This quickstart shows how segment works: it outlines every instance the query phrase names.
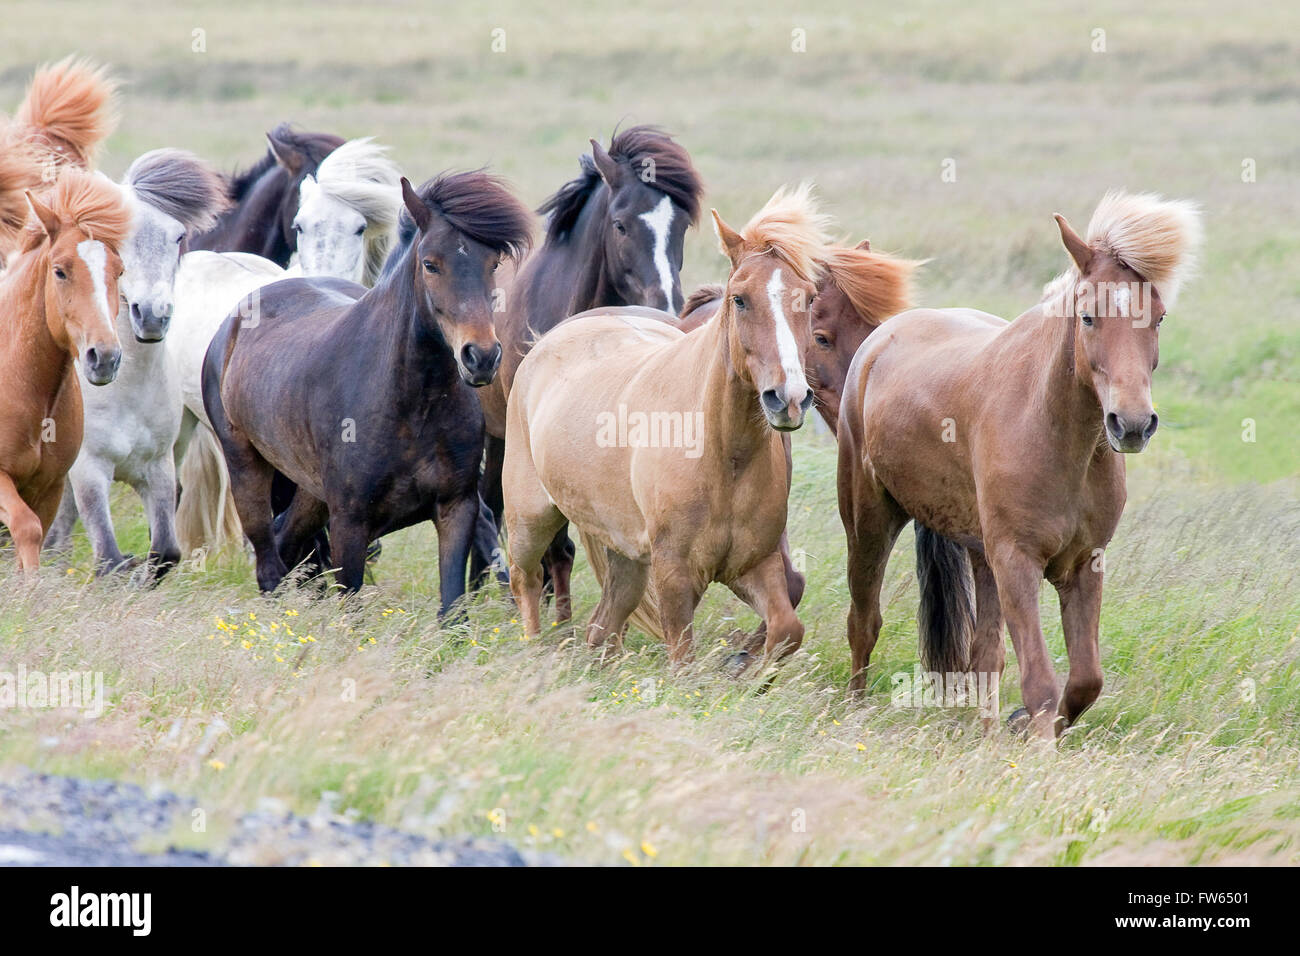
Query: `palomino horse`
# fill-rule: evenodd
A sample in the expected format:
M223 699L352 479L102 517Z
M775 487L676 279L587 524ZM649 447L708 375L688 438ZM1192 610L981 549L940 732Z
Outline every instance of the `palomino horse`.
M287 123L281 123L267 134L268 152L259 162L229 179L227 192L232 205L212 229L189 239L186 249L252 253L271 260L283 268L287 266L296 247L296 234L292 226L298 210L301 184L308 175L314 174L325 157L344 143L343 139L332 134L297 131Z
M106 69L87 60L69 57L55 64L43 66L36 71L19 108L9 124L0 119L0 155L27 167L28 188L49 187L60 169L67 167L89 169L101 142L108 136L116 122L115 100L117 85L107 74ZM29 208L21 193L10 192L6 204L0 207L0 270L7 255L15 248Z
M780 192L738 234L712 213L723 249L733 265L722 310L716 320L685 335L652 310L633 308L593 310L563 323L541 339L521 364L509 401L504 483L512 587L529 635L540 632L541 557L558 529L568 520L578 527L603 595L588 629L588 645L618 642L629 617L665 640L674 663L690 658L694 611L709 581L721 581L758 612L765 622L768 655L789 653L800 645L804 631L791 606L779 546L786 522L789 472L781 433L800 427L814 398L802 368L810 331L807 313L826 254L825 219L817 213L808 188Z
M530 240L530 214L498 179L481 171L442 175L416 190L401 180L406 210L399 246L373 290L337 279L289 279L261 289L256 322L234 313L219 330L207 352L203 373L204 406L225 452L242 526L255 549L259 587L270 592L277 586L327 521L341 585L350 592L361 587L368 543L385 534L431 517L438 531L441 608L446 615L465 591L467 562L479 516L478 484L483 438L483 419L474 391L494 378L502 356L492 323L493 276L502 258L520 255ZM285 514L273 517L270 485L277 470L297 486Z
M838 499L847 537L851 608L847 622L855 692L865 688L865 671L881 627L880 590L892 543L909 517L916 520L922 656L930 671L956 685L952 698L977 699L987 727L997 717L999 680L1006 658L1001 626L1005 615L1020 668L1023 700L1033 734L1051 740L1097 699L1103 683L1098 642L1103 553L1120 519L1126 496L1124 454L1142 451L1157 426L1150 390L1158 355L1158 328L1190 267L1200 236L1199 218L1189 203L1111 192L1099 203L1083 241L1060 215L1055 218L1073 266L1046 288L1043 300L1011 323L976 310L916 310L891 318L884 333L866 340L849 371L839 438ZM1063 692L1059 689L1040 625L1038 598L1045 577L1058 591L1070 670Z
M215 552L243 541L220 447L208 424L201 393L201 367L208 344L228 314L257 288L291 276L331 276L373 287L397 238L397 223L402 204L399 169L383 147L365 138L348 141L325 157L314 175L303 178L294 228L298 244L295 260L287 271L266 259L242 253L193 252L183 257L177 279L177 326L166 342L179 377L184 412L177 450L182 491L177 511L178 534L184 554Z
M115 323L123 351L123 365L112 384L83 393L85 419L83 444L69 475L57 517L46 538L45 548L59 551L67 545L79 512L87 528L99 574L135 563L118 548L108 501L113 480L129 483L143 499L150 522L150 568L162 574L180 559L175 530L176 489L173 453L181 418L176 371L160 343L167 334L173 310L173 288L183 239L189 231L208 228L227 204L221 179L203 160L183 150L159 149L140 156L129 167L121 185L132 213L131 234L120 249L124 270L119 284L123 299Z
M652 307L675 315L683 303L679 277L686 228L698 221L703 186L686 150L659 128L639 125L615 134L607 151L592 139L592 155L580 157L581 174L544 202L538 212L548 216L545 240L506 289L506 308L498 317L497 329L504 351L499 381L480 393L488 432L483 495L499 527L503 510L501 476L506 404L516 368L536 340L569 316L589 309L637 305ZM546 560L555 590L557 615L561 621L570 619L569 581L575 549L561 527Z
M56 513L66 474L76 457L82 438L83 411L74 363L76 359L88 381L98 386L113 381L122 354L113 323L118 301L118 278L123 268L118 252L130 229L130 213L119 188L106 178L68 167L40 200L28 193L35 221L30 224L8 270L0 278L0 313L9 327L0 339L0 522L8 527L16 546L19 568L33 575L38 567L41 542Z

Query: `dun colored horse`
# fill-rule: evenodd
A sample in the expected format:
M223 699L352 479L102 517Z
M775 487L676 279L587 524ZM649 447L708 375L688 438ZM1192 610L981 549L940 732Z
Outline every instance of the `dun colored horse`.
M118 250L129 233L131 216L120 189L105 178L68 167L40 200L27 193L35 221L27 226L16 254L0 280L0 312L8 328L0 339L0 522L8 527L16 547L19 568L33 575L38 567L41 542L58 509L66 475L77 456L82 439L83 409L74 360L79 361L88 381L98 386L113 381L122 354L113 323L119 299L118 278L123 268Z
M256 321L245 321L238 310L227 319L208 348L202 375L204 406L227 460L240 521L255 550L259 587L273 591L327 522L340 585L350 592L361 587L368 543L389 532L431 518L438 531L441 604L445 615L465 592L467 563L480 514L478 489L484 423L474 390L494 378L502 355L492 324L493 275L502 259L519 255L530 239L530 214L500 181L480 171L439 176L416 191L402 178L405 210L399 244L373 290L340 279L287 279L262 288ZM272 479L278 471L297 486L287 511L277 517L272 512Z
M508 404L504 481L512 586L528 635L540 632L541 559L557 530L570 520L578 527L603 593L586 635L590 646L619 641L629 616L666 641L674 663L691 656L693 613L709 582L722 581L765 619L768 654L788 654L800 645L804 631L791 606L779 546L786 522L789 475L782 433L800 427L813 400L801 359L810 337L807 313L826 253L825 224L806 189L779 192L738 234L713 213L723 250L733 264L719 318L686 335L646 308L599 309L574 317L542 337L521 364Z
M847 622L855 692L865 688L865 671L881 626L880 593L885 566L897 535L909 517L917 522L917 563L922 602L918 619L924 663L963 698L973 692L988 727L998 710L998 686L1005 661L1004 616L1020 666L1023 701L1033 734L1051 740L1098 698L1103 684L1098 641L1104 550L1118 525L1126 498L1124 454L1141 452L1157 427L1150 384L1158 357L1158 328L1190 268L1200 236L1199 219L1191 205L1150 195L1109 193L1095 210L1084 241L1060 215L1055 218L1073 266L1046 287L1043 300L1012 322L968 309L916 310L894 317L861 347L848 374L839 433L838 498L847 537L851 608ZM1060 691L1040 626L1037 596L1044 577L1058 591L1070 673Z
M513 282L503 283L506 308L498 315L497 330L504 350L501 373L496 382L480 392L487 432L483 495L499 527L503 510L501 474L507 398L517 366L536 340L570 316L588 309L640 305L676 314L683 302L679 279L686 228L698 221L703 186L686 150L664 131L652 126L633 126L614 135L607 150L592 139L592 154L580 157L581 174L544 202L538 211L548 217L544 242L522 267ZM564 528L560 528L545 563L552 576L558 617L563 621L570 617L569 579L575 550Z

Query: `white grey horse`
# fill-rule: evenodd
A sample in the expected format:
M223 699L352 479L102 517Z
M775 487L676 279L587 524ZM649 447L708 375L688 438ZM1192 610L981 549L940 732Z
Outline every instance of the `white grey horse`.
M61 506L44 544L48 550L65 550L79 513L91 540L98 574L135 565L135 559L120 552L108 505L113 481L129 483L142 498L150 528L149 568L160 575L176 563L180 555L175 528L176 483L173 450L181 419L178 373L161 343L167 334L173 310L174 281L186 232L207 230L228 202L221 176L195 155L178 149L158 149L142 155L132 163L121 183L132 212L132 232L122 251L124 273L119 285L122 300L115 324L124 354L117 378L105 388L82 391L85 414L84 436L80 452L70 471Z

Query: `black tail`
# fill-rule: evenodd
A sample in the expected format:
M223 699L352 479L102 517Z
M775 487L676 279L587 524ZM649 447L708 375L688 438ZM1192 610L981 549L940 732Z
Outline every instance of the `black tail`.
M925 527L918 522L915 526L917 575L920 592L918 623L921 657L927 671L944 675L965 672L968 668L976 616L973 577L968 554L965 548Z

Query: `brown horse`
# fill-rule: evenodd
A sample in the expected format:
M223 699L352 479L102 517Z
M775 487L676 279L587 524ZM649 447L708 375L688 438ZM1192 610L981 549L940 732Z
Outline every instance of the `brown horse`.
M810 312L812 335L805 361L816 400L815 407L834 435L837 430L841 396L848 369L861 343L889 317L912 307L911 277L920 262L871 251L869 239L853 247L837 246L830 249ZM685 332L692 331L719 313L726 286L712 283L694 291L687 299L676 326Z
M825 257L825 224L807 189L779 191L739 234L712 213L723 250L733 264L719 318L686 335L664 322L657 311L636 307L596 310L571 318L541 338L521 364L509 398L504 483L512 586L528 634L537 635L542 584L541 558L555 533L568 520L578 526L603 595L587 631L588 644L619 643L629 616L667 642L671 660L680 663L691 656L693 613L708 583L722 581L764 618L769 655L788 654L800 645L804 631L790 603L779 547L786 520L789 474L781 434L800 427L813 400L802 366L810 331L807 313Z
M118 250L130 231L131 215L121 190L106 179L72 168L64 170L42 200L27 193L35 221L28 225L9 268L0 279L0 313L9 327L0 339L0 522L8 527L16 546L19 568L33 575L38 566L41 542L56 513L68 470L78 455L82 436L83 408L73 360L78 360L88 381L99 386L113 380L122 355L114 324L119 298L117 280L123 269Z
M27 179L26 189L48 188L60 169L67 167L89 169L100 144L108 136L116 122L116 82L108 76L105 68L83 59L69 57L57 63L40 67L35 73L24 98L10 123L0 118L0 153L9 179L21 172ZM20 242L19 236L29 208L21 193L8 192L9 199L0 203L0 269L5 258Z
M963 700L973 690L988 728L998 713L998 686L1006 658L1001 626L1005 615L1020 668L1023 701L1033 734L1051 740L1097 699L1102 687L1098 637L1104 551L1119 521L1126 498L1124 454L1141 451L1158 426L1149 388L1158 357L1158 328L1187 274L1201 233L1193 206L1151 195L1109 194L1098 204L1084 241L1057 215L1060 234L1074 265L1046 288L1043 300L1011 323L973 309L915 310L895 317L860 349L848 375L839 440L838 497L847 537L851 608L847 622L855 692L864 689L866 668L881 627L880 592L885 567L897 534L910 517L917 522L917 562L921 601L918 623L924 661ZM1058 591L1070 672L1063 691L1059 690L1040 624L1037 595L1045 577Z

